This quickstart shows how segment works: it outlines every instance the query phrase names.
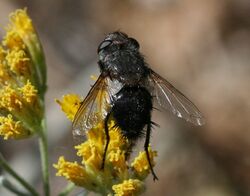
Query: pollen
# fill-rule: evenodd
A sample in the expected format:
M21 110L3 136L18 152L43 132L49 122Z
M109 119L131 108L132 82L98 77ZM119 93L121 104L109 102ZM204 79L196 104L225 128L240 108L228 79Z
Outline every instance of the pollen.
M104 150L102 149L105 143L105 135L104 130L103 123L99 123L98 125L87 132L86 135L89 143L94 144L100 151Z
M73 121L75 115L80 105L81 101L80 97L78 95L72 94L66 94L68 95L64 95L61 101L60 100L56 100L56 102L60 105L62 110L66 115L69 120Z
M0 84L5 85L11 80L10 73L9 75L8 66L7 68L5 60L6 52L0 45Z
M0 108L4 108L8 110L8 111L19 110L22 108L22 103L21 98L18 94L16 90L15 90L9 85L0 90Z
M95 75L91 75L90 78L91 80L95 81L99 78Z
M18 75L27 75L29 72L29 64L28 64L30 60L27 56L24 50L19 50L18 48L14 48L8 52L6 57L7 63L10 67L10 70Z
M95 145L95 144L88 142L87 142L77 147L76 145L76 149L78 149L78 151L77 155L82 157L83 159L82 163L86 165L87 167L91 167L91 169L95 171L100 170L102 162L102 154L103 154Z
M139 154L134 160L131 165L131 166L136 174L137 175L143 178L147 176L150 171L150 167L147 159L146 152L144 151L142 152L139 153ZM154 158L155 157L157 156L157 152L156 151L152 151L150 147L149 148L149 155L150 161L152 164L153 167L155 165Z
M117 196L135 196L141 194L144 190L145 189L144 184L143 182L137 179L131 179L123 181L123 183L115 185L113 185L112 189L113 189L115 193L114 195Z
M6 69L4 64L0 61L0 80L2 84L7 77L9 75L6 73Z
M15 30L10 26L6 28L7 30L7 32L3 40L3 45L10 49L16 48L23 49L25 48L25 44L23 42L21 38Z
M23 127L21 122L19 121L14 121L12 115L9 114L7 117L0 116L0 134L5 140L12 139L21 139L25 138L30 135L30 131L29 131Z
M90 130L86 133L87 141L75 147L76 150L77 148L77 155L81 157L82 157L82 163L88 166L92 167L92 169L96 170L100 170L102 162L103 151L104 141L104 133L102 129L99 129L102 127L100 122L99 126L96 127Z
M24 37L30 35L31 33L35 33L35 31L32 24L32 21L27 14L27 10L25 9L19 9L10 15L10 17L11 27L18 33L20 37Z
M115 169L122 173L127 169L127 167L125 157L125 151L119 149L119 148L116 150L114 150L108 154L108 159L111 164L112 162L112 165L114 168Z
M6 82L6 78L8 78L8 74L6 74L5 67L0 61L0 83L3 84Z
M29 80L28 80L26 84L21 88L19 88L20 93L21 91L22 97L27 103L30 103L35 102L33 101L37 99L37 92L38 92L35 88L31 83Z
M109 131L110 129L109 134L111 139L110 140L109 148L110 150L118 148L124 149L128 148L129 144L129 143L128 139L124 137L121 133L120 129L118 128L114 128L114 124L115 124L114 120L112 120L109 126Z
M6 52L3 48L3 47L0 46L0 61L3 61L5 57Z
M83 160L88 160L90 158L91 154L91 147L88 141L85 142L79 145L75 146L75 148L77 151L77 156L82 157Z
M75 184L79 186L89 186L89 182L90 178L87 173L85 169L76 162L67 162L63 156L61 156L58 161L58 163L53 165L58 171L56 174L58 176L62 176L71 181Z

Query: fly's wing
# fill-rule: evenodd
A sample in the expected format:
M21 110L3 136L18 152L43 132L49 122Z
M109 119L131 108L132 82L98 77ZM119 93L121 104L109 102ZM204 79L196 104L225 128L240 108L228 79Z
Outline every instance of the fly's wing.
M94 127L99 123L105 118L110 107L111 101L111 95L109 94L108 83L108 77L107 77L102 74L101 74L89 92L84 100L81 104L75 116L73 123L73 136L85 136L86 131L87 131Z
M185 119L187 121L200 126L204 124L205 122L204 118L198 108L184 95L179 91L171 84L166 80L152 70L150 70L151 72L150 77L150 81L154 83L154 91L158 104L163 108L169 110L174 114L181 118Z

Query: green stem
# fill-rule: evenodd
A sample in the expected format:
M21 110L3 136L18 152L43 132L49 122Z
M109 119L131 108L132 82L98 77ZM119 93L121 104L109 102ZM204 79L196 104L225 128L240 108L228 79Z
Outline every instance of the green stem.
M45 196L49 196L50 195L49 178L49 172L48 167L49 163L48 158L48 146L46 132L45 124L45 120L43 120L42 125L42 129L39 136L39 144L41 160L42 172L43 178L43 182L44 194Z
M71 182L69 183L68 184L59 194L59 196L67 196L75 187L74 183Z
M78 196L86 196L90 193L86 190L84 190L82 191L75 195ZM105 195L106 195L106 194L105 193Z
M16 194L16 195L21 196L28 196L30 195L19 190L7 179L3 176L0 176L0 185L1 185L9 191Z
M38 194L32 186L30 185L21 177L9 166L7 162L4 158L2 154L0 152L0 164L5 171L7 172L13 177L25 188L34 196L38 196Z

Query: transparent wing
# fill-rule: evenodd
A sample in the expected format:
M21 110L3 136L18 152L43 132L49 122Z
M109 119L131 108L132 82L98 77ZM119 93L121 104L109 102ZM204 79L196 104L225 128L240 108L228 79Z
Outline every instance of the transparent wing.
M152 70L151 69L150 79L154 84L154 91L158 104L163 108L169 110L174 114L181 118L185 119L187 121L200 126L204 124L205 120L198 108L184 95L179 91L171 84L166 80Z
M85 136L86 131L87 131L94 127L99 123L105 118L110 107L111 101L111 95L109 94L108 85L108 77L106 77L102 74L101 74L89 92L84 100L81 104L75 116L73 123L73 136Z

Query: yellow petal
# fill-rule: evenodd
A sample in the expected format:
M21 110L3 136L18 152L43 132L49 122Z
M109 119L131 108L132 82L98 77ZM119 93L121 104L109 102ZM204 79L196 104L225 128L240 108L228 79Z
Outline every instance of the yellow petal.
M113 169L119 170L117 171L121 173L122 174L127 168L127 166L125 158L125 151L122 151L122 150L118 148L118 149L112 151L108 153L108 158L109 162L113 165L111 166L115 168Z
M19 121L14 121L12 115L9 114L7 117L4 117L0 116L0 135L2 135L3 136L5 140L10 139L22 139L27 137L31 134L30 131L29 131L23 127L21 122Z
M25 51L23 50L17 49L19 48L15 48L9 51L8 52L6 57L7 63L10 67L10 70L16 74L19 75L23 76L24 75L30 75L29 64L30 59L27 56Z
M25 48L25 44L23 42L21 38L15 30L10 26L8 27L7 28L7 32L5 36L3 41L3 45L10 49L19 48L19 49L23 49Z
M27 14L27 10L25 9L19 9L12 13L10 15L10 19L12 27L13 27L18 34L22 37L28 36L30 34L34 33L35 31L32 24L32 21Z
M18 89L21 93L22 94L22 98L28 103L32 103L38 98L37 96L37 92L38 92L35 88L30 82L29 79L26 84L22 87Z
M75 147L78 150L77 155L82 157L83 158L83 162L82 163L87 167L91 167L94 171L99 170L101 170L101 168L103 152L95 146L95 144L88 141L84 143Z
M11 79L10 73L9 72L8 67L6 63L6 60L5 60L7 52L0 46L0 84L4 85L8 85L7 84Z
M139 154L134 160L131 165L132 169L133 168L136 175L141 177L144 178L147 176L150 171L150 167L147 159L146 152L144 151L142 152L139 153ZM150 161L153 167L155 165L154 158L155 157L157 156L157 152L156 151L152 151L150 147L149 148L149 153Z
M21 97L17 94L19 93L9 85L7 86L5 86L2 90L1 88L0 95L0 108L4 108L10 111L16 110L20 110L22 107Z
M114 190L115 194L115 196L135 196L140 194L145 190L144 183L142 181L135 179L130 179L122 182L121 184L113 185L112 189Z
M81 101L79 96L74 94L66 94L68 95L64 95L61 101L60 100L56 100L56 101L61 107L62 111L66 114L67 118L71 120L72 122L73 120L75 115L80 105Z

